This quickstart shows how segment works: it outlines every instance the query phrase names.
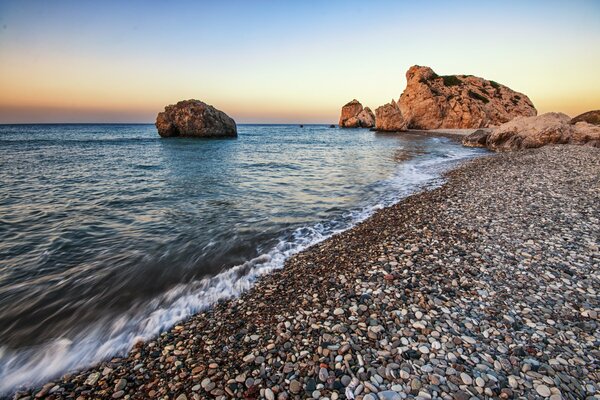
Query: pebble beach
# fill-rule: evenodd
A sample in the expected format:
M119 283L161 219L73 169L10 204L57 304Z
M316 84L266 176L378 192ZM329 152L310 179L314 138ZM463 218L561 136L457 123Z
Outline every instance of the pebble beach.
M567 399L600 399L600 151L593 147L564 145L497 154L470 161L449 172L442 187L410 196L398 204L382 210L354 228L326 240L290 258L283 269L266 276L239 298L225 301L185 321L151 341L139 344L126 357L109 360L94 368L64 376L33 391L17 392L13 398L84 399L328 399L476 399L480 398Z

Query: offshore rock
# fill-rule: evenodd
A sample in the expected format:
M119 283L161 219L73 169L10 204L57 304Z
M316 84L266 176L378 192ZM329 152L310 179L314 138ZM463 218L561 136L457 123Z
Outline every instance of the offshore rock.
M375 126L375 116L369 107L363 108L362 104L358 100L354 99L342 107L341 113L339 121L339 126L343 128L371 128Z
M192 99L178 102L177 104L166 106L164 111L159 113L156 120L156 126L161 137L237 137L237 129L235 121L223 112L201 101Z
M537 111L528 97L505 86L485 79L468 75L461 75L439 76L429 67L414 65L406 73L407 85L398 102L400 110L409 127L415 129L433 129L446 128L459 129L480 128L494 126L507 122L518 116L537 116Z

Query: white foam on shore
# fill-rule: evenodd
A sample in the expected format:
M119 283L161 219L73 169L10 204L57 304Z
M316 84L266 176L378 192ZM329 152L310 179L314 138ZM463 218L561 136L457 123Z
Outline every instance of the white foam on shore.
M445 155L433 158L418 157L400 165L395 175L381 184L381 194L375 203L346 214L340 221L323 222L310 227L302 227L295 230L289 239L281 239L277 245L265 254L222 272L216 276L176 286L141 307L134 307L132 312L124 314L117 318L99 320L87 329L73 337L62 337L42 345L25 349L10 350L0 345L0 394L9 393L22 387L29 387L42 384L67 372L83 369L115 356L126 354L137 341L151 339L181 321L209 307L219 301L238 296L253 286L257 278L274 270L282 268L287 258L342 231L349 229L369 217L377 210L391 205L417 191L438 186L442 183L442 172L448 169L455 161L472 157L478 153L472 149L449 148Z

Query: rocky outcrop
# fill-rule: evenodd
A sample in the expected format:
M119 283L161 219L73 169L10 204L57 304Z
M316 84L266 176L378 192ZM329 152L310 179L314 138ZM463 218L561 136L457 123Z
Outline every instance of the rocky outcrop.
M399 100L398 105L403 117L408 123L408 128L421 129L428 129L451 128L455 129L480 128L503 124L519 116L535 116L537 112L529 98L524 94L516 92L505 86L492 81L468 75L462 75L438 76L430 67L414 66L406 72L407 86Z
M473 147L486 147L495 151L508 151L529 148L536 148L551 144L582 144L600 147L600 126L596 126L586 122L578 122L571 125L571 117L561 113L547 113L539 116L527 117L518 117L493 129L490 133L486 134L479 130L463 139L463 145Z
M575 124L579 122L586 122L595 125L599 125L600 127L600 110L594 110L579 115L571 119L571 124Z
M369 107L363 108L362 104L358 100L354 99L342 107L341 113L339 121L339 126L343 128L371 128L375 126L375 116Z
M159 113L156 120L156 126L161 137L237 137L237 129L235 121L223 112L199 100L186 100L181 101L176 104L165 107L165 111Z
M376 130L381 131L395 132L400 131L407 131L407 121L403 117L397 103L393 99L391 102L377 108L375 111L376 116L375 121L376 122L375 126Z

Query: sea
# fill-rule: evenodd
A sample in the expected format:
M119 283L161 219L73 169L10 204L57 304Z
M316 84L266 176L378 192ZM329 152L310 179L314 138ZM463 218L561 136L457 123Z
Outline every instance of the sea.
M383 207L389 206L418 191L434 188L443 182L443 172L462 161L483 154L483 150L462 147L455 139L410 133L387 134L361 129L341 129L324 125L238 125L238 138L214 139L160 138L152 124L55 124L49 125L0 125L0 394L44 383L67 372L85 368L106 359L126 353L138 340L147 340L218 301L233 297L249 289L260 276L283 267L287 258L335 234L353 227Z

